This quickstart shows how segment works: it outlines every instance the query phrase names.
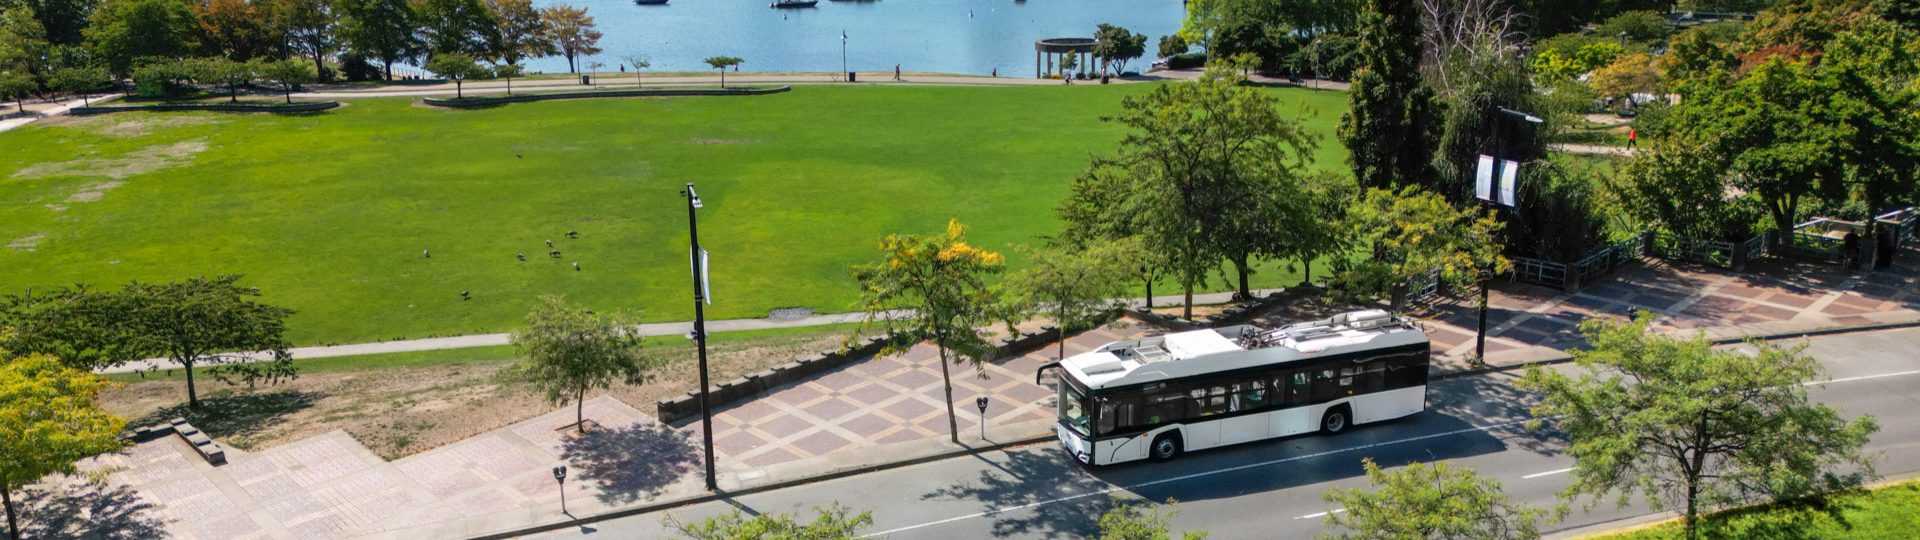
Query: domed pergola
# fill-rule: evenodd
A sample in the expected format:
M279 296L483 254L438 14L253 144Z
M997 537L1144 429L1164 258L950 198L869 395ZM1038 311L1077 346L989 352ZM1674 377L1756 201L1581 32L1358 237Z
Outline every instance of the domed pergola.
M1036 58L1036 78L1042 78L1058 73L1064 78L1070 75L1058 71L1056 58L1068 55L1075 55L1080 74L1084 75L1091 71L1091 54L1098 41L1092 38L1083 38L1071 37L1042 39L1035 42ZM1045 57L1044 68L1041 60Z

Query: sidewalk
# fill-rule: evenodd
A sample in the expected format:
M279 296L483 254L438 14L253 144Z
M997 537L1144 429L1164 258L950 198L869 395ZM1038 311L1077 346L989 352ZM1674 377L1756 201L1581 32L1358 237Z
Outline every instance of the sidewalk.
M510 344L511 333L498 333L340 345L291 348L287 351L294 359L301 359L498 346ZM708 333L781 328L791 328L854 323L864 320L864 313L848 312L833 314L816 314L801 318L781 319L770 318L710 320L706 322ZM95 371L102 374L123 373L159 369L173 369L181 366L171 360L155 358L130 362L126 364ZM647 336L683 336L692 332L692 321L640 324L641 332ZM1224 304L1230 301L1233 291L1213 293L1198 293L1193 297L1196 305ZM1184 301L1183 295L1165 295L1152 298L1154 306L1181 305ZM1144 306L1145 298L1127 299L1129 305ZM1264 295L1281 289L1255 289L1255 295ZM264 361L268 356L256 354L249 361ZM889 316L903 316L906 312L897 312Z
M44 118L65 114L73 108L83 106L89 102L96 104L116 100L124 96L116 93L111 93L87 98L73 98L66 101L52 100L28 104L29 115L11 117L0 121L0 132L8 131L34 122Z

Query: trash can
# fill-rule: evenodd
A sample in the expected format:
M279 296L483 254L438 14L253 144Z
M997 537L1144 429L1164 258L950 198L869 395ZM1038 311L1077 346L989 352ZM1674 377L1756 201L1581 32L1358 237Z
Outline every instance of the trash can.
M591 85L590 79L590 75L586 74L582 74L580 78L580 85Z
M848 71L847 74L847 81L851 83L852 82L856 82L857 77L855 72Z
M1109 84L1110 75L1103 74L1101 77L1101 84L1106 85L1104 84Z

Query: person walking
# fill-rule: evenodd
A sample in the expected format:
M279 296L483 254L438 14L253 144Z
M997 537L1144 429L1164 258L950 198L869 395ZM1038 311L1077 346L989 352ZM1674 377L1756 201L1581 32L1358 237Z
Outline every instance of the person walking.
M1630 125L1627 147L1629 149L1634 149L1637 145L1637 130Z
M900 64L896 64L894 73L893 81L901 81L901 71Z

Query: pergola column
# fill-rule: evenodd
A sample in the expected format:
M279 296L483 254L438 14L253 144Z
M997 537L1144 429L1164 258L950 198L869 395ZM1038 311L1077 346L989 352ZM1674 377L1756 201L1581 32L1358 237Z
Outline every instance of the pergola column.
M1040 78L1042 74L1041 64L1041 60L1042 52L1036 49L1035 64L1036 74L1036 78Z

